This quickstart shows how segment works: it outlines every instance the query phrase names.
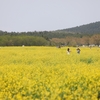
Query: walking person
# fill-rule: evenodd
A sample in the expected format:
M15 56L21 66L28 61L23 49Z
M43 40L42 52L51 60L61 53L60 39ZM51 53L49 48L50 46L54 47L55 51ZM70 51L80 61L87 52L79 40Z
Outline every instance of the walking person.
M70 54L70 49L68 47L67 52L67 54Z
M81 50L79 49L81 48L77 48L77 52L79 55Z

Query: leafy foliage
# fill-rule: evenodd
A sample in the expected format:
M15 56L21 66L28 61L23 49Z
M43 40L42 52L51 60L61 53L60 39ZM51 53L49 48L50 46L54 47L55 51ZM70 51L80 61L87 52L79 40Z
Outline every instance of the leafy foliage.
M37 46L44 45L48 45L48 41L44 38L42 37L32 36L20 35L22 36L17 35L17 36L7 34L7 35L0 36L0 45L3 46L23 46L21 45L30 46L34 46L32 45Z

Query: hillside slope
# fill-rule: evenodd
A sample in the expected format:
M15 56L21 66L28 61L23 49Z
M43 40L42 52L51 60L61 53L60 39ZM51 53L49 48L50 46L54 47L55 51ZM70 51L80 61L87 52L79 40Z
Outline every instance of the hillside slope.
M100 21L96 22L88 24L75 27L66 29L58 30L61 32L69 32L80 33L91 34L100 33Z

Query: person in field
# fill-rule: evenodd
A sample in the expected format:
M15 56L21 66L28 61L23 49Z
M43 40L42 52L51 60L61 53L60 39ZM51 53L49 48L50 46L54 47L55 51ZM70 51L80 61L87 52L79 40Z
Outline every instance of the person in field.
M81 48L77 48L77 52L79 55L81 50L79 49Z
M67 54L70 54L70 49L68 47L67 52Z

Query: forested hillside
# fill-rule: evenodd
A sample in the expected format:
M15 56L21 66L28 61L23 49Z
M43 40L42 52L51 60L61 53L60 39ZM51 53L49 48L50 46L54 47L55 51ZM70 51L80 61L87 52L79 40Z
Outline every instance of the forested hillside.
M81 45L100 45L100 22L94 22L96 23L86 24L88 25L83 25L81 26L68 29L53 31L44 31L36 32L38 31L30 32L12 32L0 31L0 46L19 46L23 45L30 46L41 46L41 45L45 46L49 45L47 46L58 45L72 46Z
M58 31L62 32L71 32L78 33L87 34L91 34L100 33L100 21L99 21L97 22L96 22L88 24L75 27L61 30Z

